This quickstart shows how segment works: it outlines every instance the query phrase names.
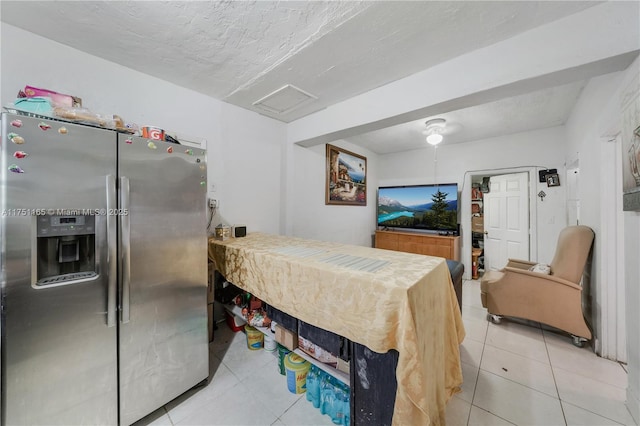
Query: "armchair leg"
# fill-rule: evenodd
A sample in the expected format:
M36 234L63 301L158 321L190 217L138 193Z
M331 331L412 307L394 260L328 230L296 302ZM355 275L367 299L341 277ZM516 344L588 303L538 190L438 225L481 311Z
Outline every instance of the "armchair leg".
M489 313L487 315L487 320L495 324L500 324L502 319L502 317L501 316Z
M572 337L574 346L581 348L585 346L584 345L588 340L588 339L581 337L573 335L571 335Z

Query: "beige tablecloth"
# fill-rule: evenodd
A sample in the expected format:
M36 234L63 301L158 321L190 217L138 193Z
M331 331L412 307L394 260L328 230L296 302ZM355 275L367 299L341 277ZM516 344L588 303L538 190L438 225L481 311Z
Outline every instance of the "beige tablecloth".
M462 381L459 347L465 332L447 265L443 258L257 233L251 233L247 237L221 241L210 239L209 256L226 279L275 307L303 321L338 334L380 353L395 349L400 353L396 374L398 384L393 419L393 425L444 425L446 404L453 394L459 392Z

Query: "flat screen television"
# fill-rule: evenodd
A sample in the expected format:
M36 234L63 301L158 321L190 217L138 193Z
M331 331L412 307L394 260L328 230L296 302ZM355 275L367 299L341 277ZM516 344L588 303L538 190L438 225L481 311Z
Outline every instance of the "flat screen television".
M377 223L378 227L400 228L444 232L457 232L458 191L456 182L450 184L397 186L382 187L378 188L377 209Z

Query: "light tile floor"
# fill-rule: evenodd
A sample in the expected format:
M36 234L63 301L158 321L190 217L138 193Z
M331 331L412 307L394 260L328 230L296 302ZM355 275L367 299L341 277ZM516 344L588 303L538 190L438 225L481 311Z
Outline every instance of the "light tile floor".
M570 337L534 324L525 325L514 321L503 321L499 326L486 321L486 310L481 307L479 281L466 281L463 286L463 301L462 314L467 335L461 347L463 378L462 392L453 397L447 406L447 425L636 425L625 405L627 373L621 364L597 357L590 348L578 348L572 345ZM209 385L193 389L140 421L135 426L152 425L332 425L331 420L316 409L301 395L294 395L287 390L285 377L278 373L277 360L272 352L247 350L245 334L232 332L222 323L210 348L210 358L212 379Z

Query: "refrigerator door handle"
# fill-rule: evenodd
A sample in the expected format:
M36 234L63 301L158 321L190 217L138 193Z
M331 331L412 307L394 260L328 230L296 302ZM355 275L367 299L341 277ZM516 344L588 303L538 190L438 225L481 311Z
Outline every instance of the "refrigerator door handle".
M130 219L129 214L131 213L129 208L130 200L130 183L128 178L124 176L120 178L121 202L120 210L125 213L118 216L120 218L121 232L122 264L122 286L121 295L122 299L121 304L121 323L128 323L130 319Z
M114 175L106 175L106 199L107 215L106 219L107 227L107 254L108 276L107 301L107 327L113 327L116 325L117 299L117 245L116 220L114 216L108 213L116 209L116 181Z

